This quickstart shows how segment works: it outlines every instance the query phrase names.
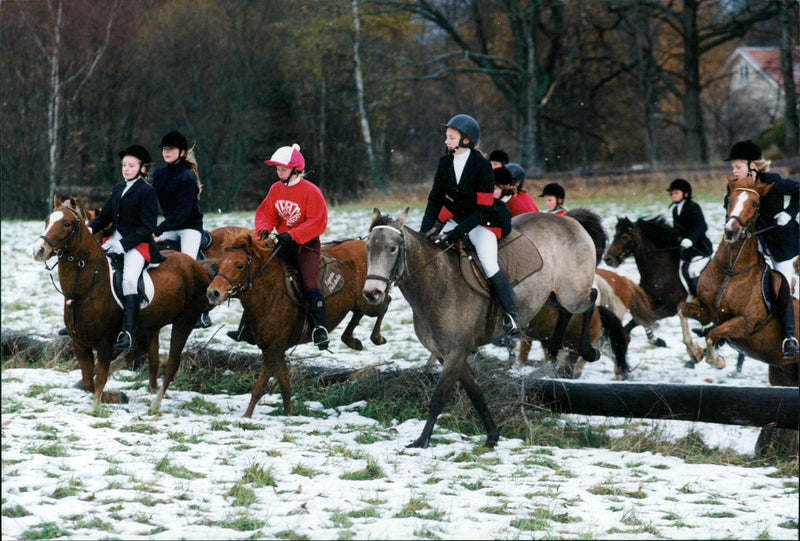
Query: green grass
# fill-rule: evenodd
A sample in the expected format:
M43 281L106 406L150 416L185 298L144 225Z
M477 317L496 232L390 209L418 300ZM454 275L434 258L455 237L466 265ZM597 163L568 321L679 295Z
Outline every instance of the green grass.
M194 479L206 477L206 474L195 472L193 472L184 466L179 465L175 465L171 463L168 456L163 456L155 466L155 471L162 472L177 478L186 479Z
M368 456L366 466L364 469L351 472L346 472L340 475L340 478L346 480L372 480L382 478L386 476L379 464L373 458Z

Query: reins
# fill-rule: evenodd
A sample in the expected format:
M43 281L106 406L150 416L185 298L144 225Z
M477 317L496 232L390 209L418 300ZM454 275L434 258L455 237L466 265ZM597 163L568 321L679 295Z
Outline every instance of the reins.
M387 229L399 235L401 239L401 243L400 252L395 260L395 264L390 273L389 277L385 277L371 274L366 275L366 279L372 279L384 282L390 285L401 286L418 272L425 268L454 246L454 243L441 250L436 255L414 270L401 277L400 267L407 268L407 251L405 241L405 236L403 231L392 226L386 225L376 225L371 231L378 229Z
M253 275L252 268L253 257L247 251L237 248L232 248L226 251L239 253L243 254L247 259L246 269L241 278L236 282L222 272L216 273L226 280L231 285L231 289L229 293L231 297L235 296L244 291L248 290L252 287L254 280L258 278L263 272L266 267L277 254L282 247L279 245L274 248L272 253L260 267L257 272Z

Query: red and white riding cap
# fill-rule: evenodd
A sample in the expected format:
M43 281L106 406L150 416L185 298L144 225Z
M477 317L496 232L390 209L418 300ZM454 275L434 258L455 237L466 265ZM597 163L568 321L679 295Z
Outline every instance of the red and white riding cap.
M300 146L296 143L291 146L287 146L281 147L275 151L270 159L263 162L268 165L281 166L293 168L300 172L304 171L305 162L304 158L300 152Z

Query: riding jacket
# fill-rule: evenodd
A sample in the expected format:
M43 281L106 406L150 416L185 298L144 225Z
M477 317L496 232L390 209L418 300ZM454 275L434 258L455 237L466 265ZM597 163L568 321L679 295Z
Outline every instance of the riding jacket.
M495 207L494 190L494 175L489 161L477 151L471 149L459 181L457 183L453 161L454 157L450 154L440 157L420 230L425 233L433 226L435 221L447 222L451 218L458 223L457 229L464 235L479 225L483 225L499 239L510 232L510 213L505 209ZM506 207L505 203L497 200L497 204Z
M160 235L166 231L193 229L202 232L203 228L203 214L200 209L198 198L200 190L195 175L188 167L183 159L179 159L176 163L166 165L155 170L153 177L153 185L157 192L158 199L165 219L155 228L155 235Z
M754 228L759 230L776 225L775 216L781 212L789 213L791 219L786 225L775 227L764 232L759 235L761 241L765 243L773 259L777 262L785 261L797 256L800 249L800 232L797 220L798 209L800 205L800 185L797 181L782 177L775 172L759 173L759 180L773 184L772 188L761 198L758 217ZM723 205L727 210L730 194L730 186L728 188ZM789 204L784 209L784 199L786 195L790 196Z
M139 177L123 195L126 184L124 180L117 183L113 186L111 194L96 217L88 224L94 233L105 229L110 225L122 235L120 242L125 252L135 248L139 250L147 262L154 263L160 263L166 259L160 254L153 237L157 221L159 204L155 189L143 179Z
M519 193L510 197L506 202L512 217L521 214L529 212L538 212L539 210L530 194L526 192L522 193Z
M681 250L681 259L685 261L690 261L698 256L706 257L711 256L713 251L712 244L706 234L708 228L701 208L696 202L691 199L684 199L682 204L674 204L672 210L673 225L681 239L687 238L693 242L692 246Z
M303 244L321 235L326 229L328 216L326 202L320 189L315 185L302 177L298 177L287 184L281 181L275 182L270 188L267 195L257 209L255 216L255 232L257 236L263 231L271 232L274 227L278 233L288 232L294 242Z

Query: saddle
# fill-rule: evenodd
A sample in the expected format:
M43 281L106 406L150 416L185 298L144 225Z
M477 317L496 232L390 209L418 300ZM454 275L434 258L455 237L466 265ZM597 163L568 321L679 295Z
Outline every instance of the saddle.
M512 228L512 232L498 242L498 255L500 266L505 272L512 287L521 282L542 268L543 261L539 251L532 239ZM464 243L464 248L460 251L459 262L462 276L471 289L485 297L491 297L488 281L479 262L474 249L469 243Z
M318 280L320 284L320 291L325 299L338 293L345 286L345 281L341 264L338 260L322 255L318 272ZM302 286L302 278L298 267L279 258L284 274L286 291L294 305L301 308L305 307L305 297ZM341 239L324 244L328 246L339 244L351 239Z
M119 307L123 309L123 304L121 300L124 296L122 287L123 267L124 257L118 254L107 255L110 263L109 268L109 276L112 287L112 296ZM140 305L140 309L146 307L152 300L154 296L154 285L147 269L147 263L145 268L139 278L137 284L137 294L139 298Z
M205 259L204 250L207 250L213 243L213 238L210 232L204 229L201 235L201 240L199 250L197 257L198 261ZM158 248L161 250L181 251L181 244L180 239L167 239L158 243Z

